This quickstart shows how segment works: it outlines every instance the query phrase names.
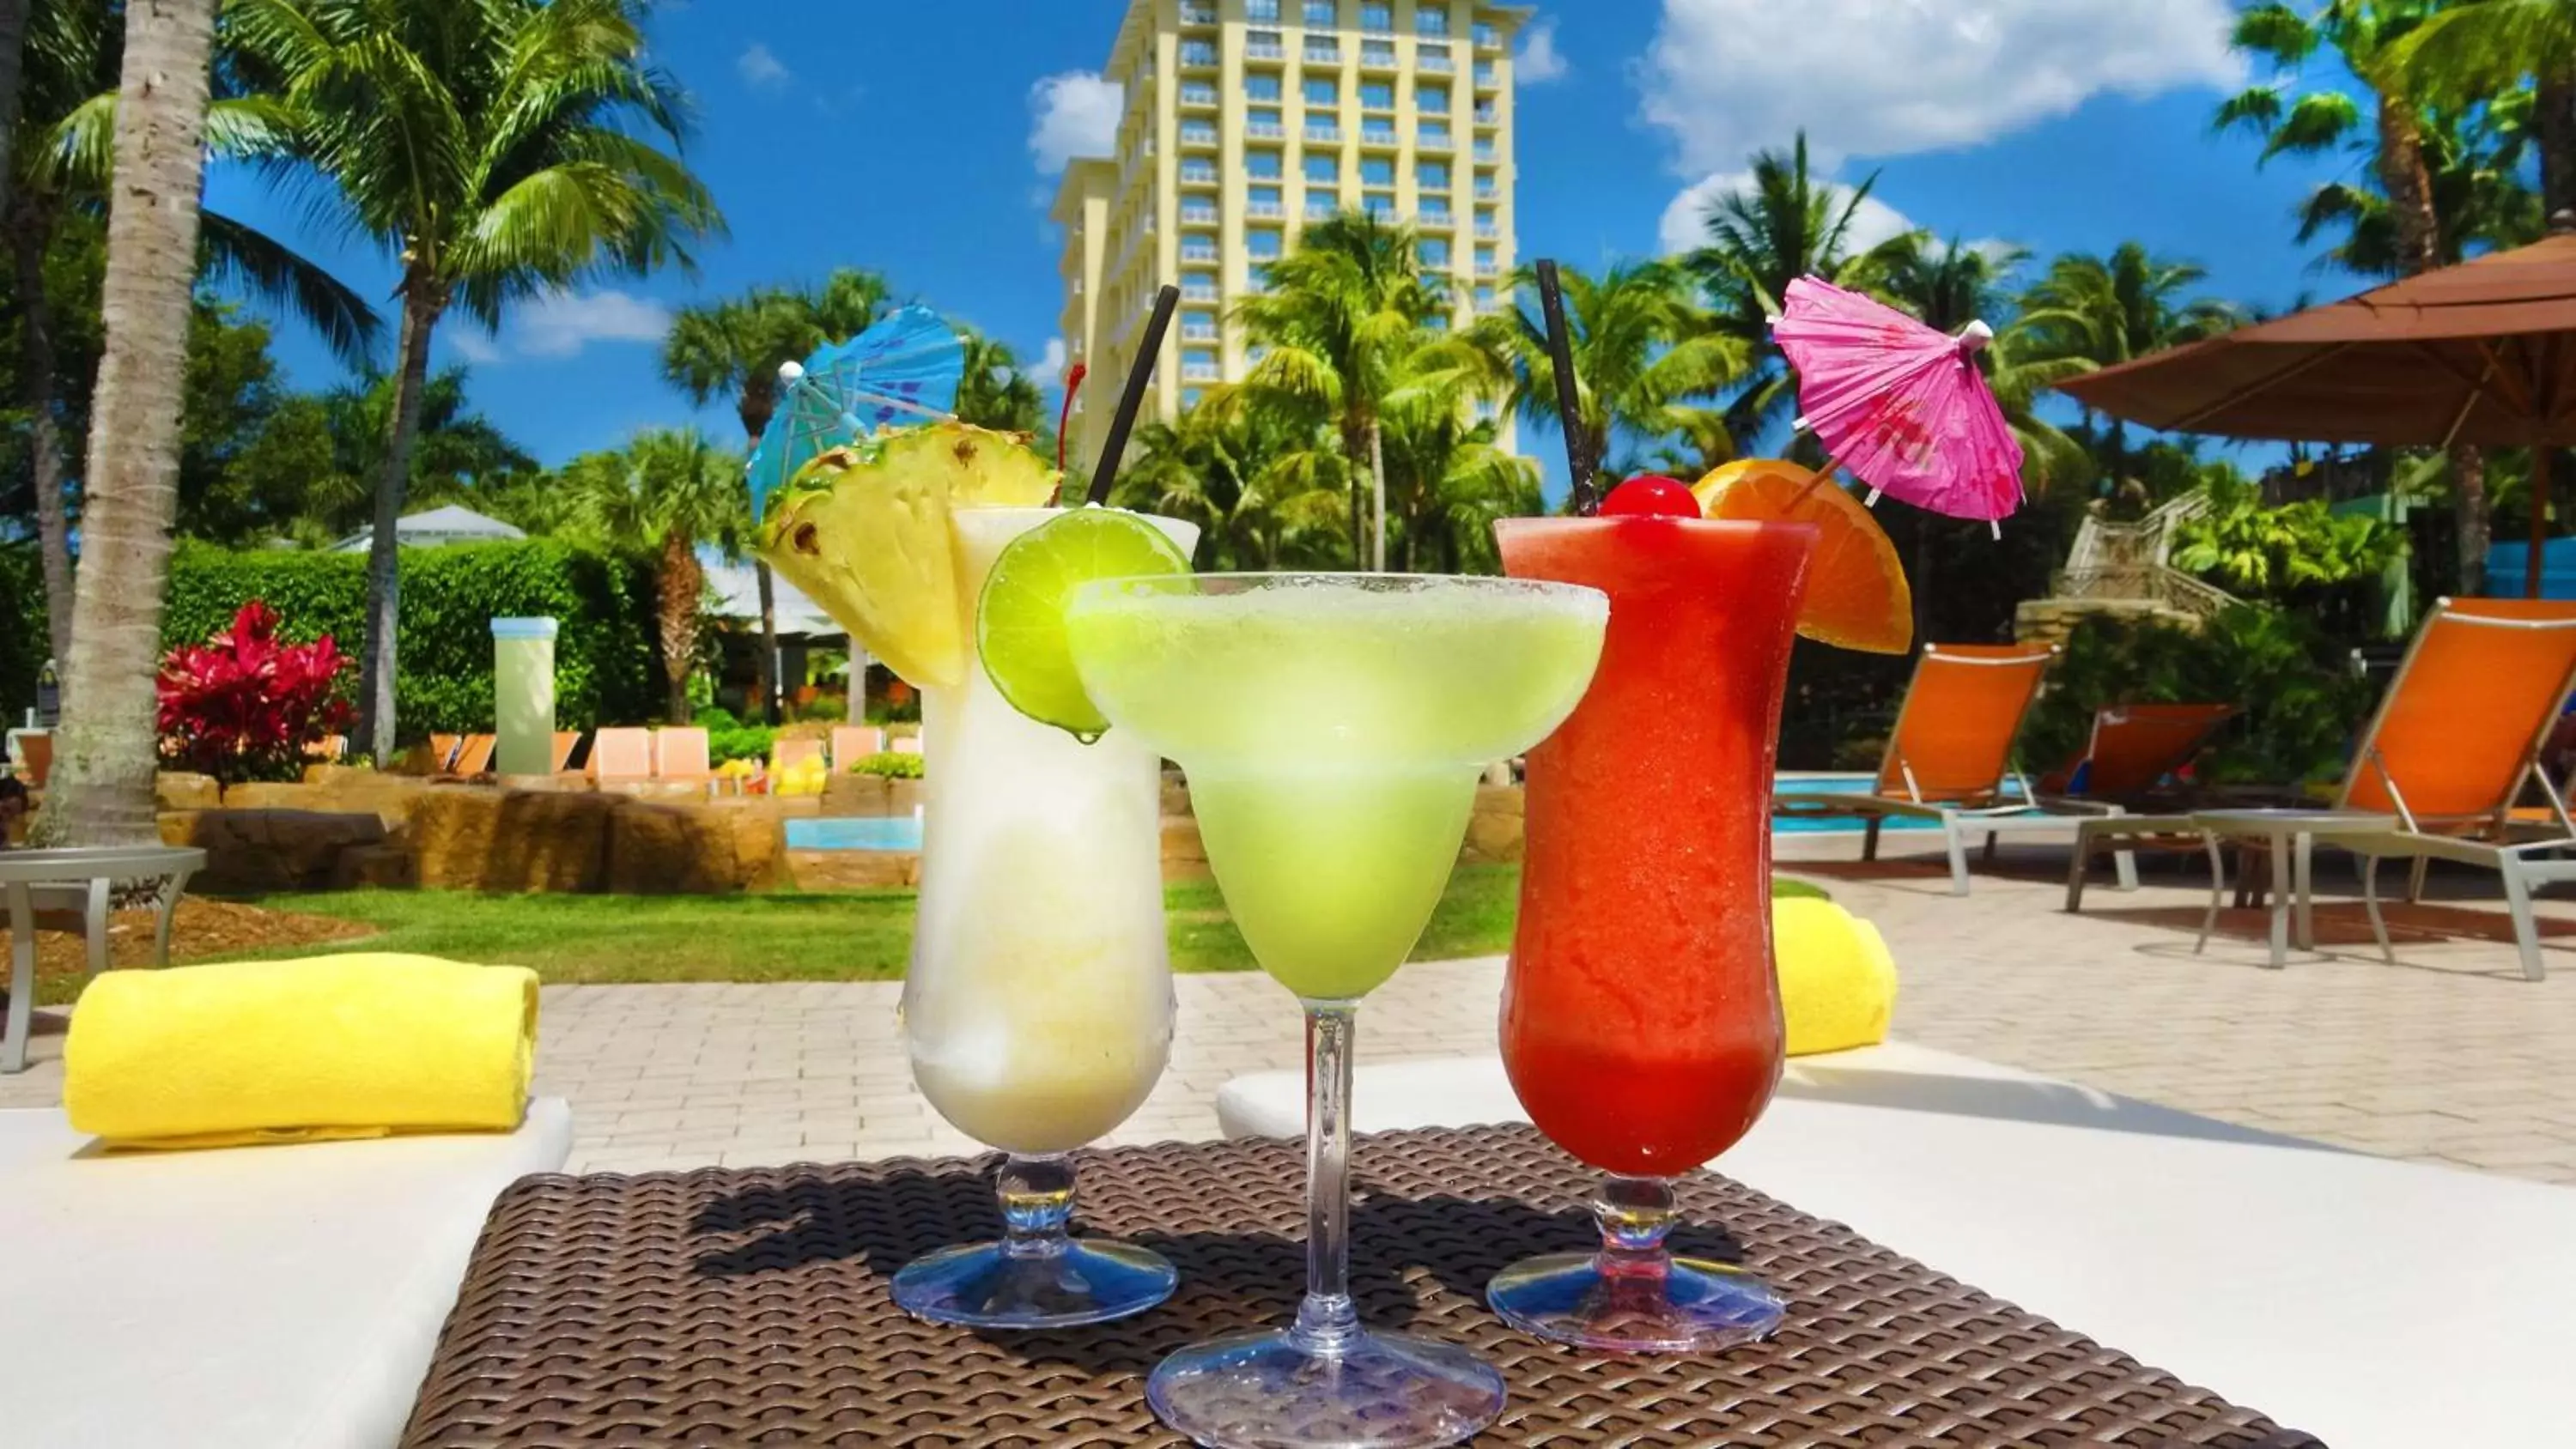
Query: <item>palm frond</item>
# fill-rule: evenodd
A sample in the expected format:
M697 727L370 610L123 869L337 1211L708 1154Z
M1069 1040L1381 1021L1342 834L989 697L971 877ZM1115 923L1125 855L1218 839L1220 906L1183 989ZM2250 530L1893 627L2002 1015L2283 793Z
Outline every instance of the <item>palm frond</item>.
M381 331L381 318L366 301L318 264L262 232L225 215L208 211L201 213L200 250L207 270L312 327L338 358L352 366L366 366Z

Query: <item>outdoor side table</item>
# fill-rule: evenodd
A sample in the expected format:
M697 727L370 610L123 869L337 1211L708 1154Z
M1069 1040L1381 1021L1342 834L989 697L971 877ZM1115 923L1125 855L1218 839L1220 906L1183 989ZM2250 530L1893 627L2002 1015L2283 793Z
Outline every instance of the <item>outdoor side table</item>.
M205 866L206 852L194 847L143 846L0 851L0 894L5 894L11 937L12 961L5 1036L0 1036L0 1074L24 1071L36 984L35 914L40 910L79 911L83 917L87 964L93 974L108 966L107 916L111 887L118 882L157 879L163 882L156 898L157 922L155 965L167 965L173 915L188 876Z
M2312 863L2314 837L2324 831L2394 829L2398 822L2393 814L2359 811L2276 808L2207 810L2193 813L2191 821L2208 839L2212 866L2212 896L2194 952L2202 952L2214 930L2228 885L2220 847L2223 840L2262 844L2267 849L2270 872L2269 968L2285 970L2292 909L2295 903L2297 945L2303 950L2314 950Z
M523 1179L494 1206L403 1439L409 1447L652 1444L1125 1449L1180 1444L1144 1403L1145 1376L1169 1352L1216 1334L1287 1322L1303 1287L1304 1159L1298 1142L1244 1140L1081 1153L1082 1227L1161 1251L1182 1273L1170 1303L1123 1322L1063 1333L989 1335L908 1320L889 1300L888 1277L918 1253L994 1233L989 1159ZM1683 1179L1677 1250L1746 1261L1789 1299L1788 1323L1775 1341L1712 1357L1609 1358L1523 1337L1489 1314L1482 1295L1491 1273L1523 1256L1597 1243L1586 1202L1597 1177L1525 1127L1383 1133L1356 1141L1353 1290L1365 1319L1471 1347L1504 1372L1511 1400L1479 1445L1733 1445L1761 1449L1885 1446L2224 1445L2236 1449L2304 1449L2319 1442L1713 1173Z

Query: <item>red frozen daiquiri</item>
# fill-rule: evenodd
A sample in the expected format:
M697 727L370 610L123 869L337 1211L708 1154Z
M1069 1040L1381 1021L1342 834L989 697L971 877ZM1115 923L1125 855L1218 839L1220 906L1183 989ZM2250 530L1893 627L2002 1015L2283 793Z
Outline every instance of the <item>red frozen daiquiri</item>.
M1621 511L1615 492L1599 518L1511 520L1497 526L1504 566L1512 576L1591 585L1612 599L1607 641L1591 688L1572 718L1528 757L1526 849L1518 928L1503 1000L1502 1055L1516 1093L1538 1127L1573 1156L1611 1175L1595 1204L1605 1239L1601 1252L1533 1260L1498 1274L1488 1295L1503 1318L1545 1337L1627 1352L1703 1350L1768 1335L1781 1305L1757 1280L1721 1264L1670 1257L1662 1244L1674 1218L1669 1178L1704 1165L1740 1140L1764 1111L1780 1075L1785 1037L1771 948L1769 815L1781 698L1816 531L1810 524L1706 522L1670 510Z

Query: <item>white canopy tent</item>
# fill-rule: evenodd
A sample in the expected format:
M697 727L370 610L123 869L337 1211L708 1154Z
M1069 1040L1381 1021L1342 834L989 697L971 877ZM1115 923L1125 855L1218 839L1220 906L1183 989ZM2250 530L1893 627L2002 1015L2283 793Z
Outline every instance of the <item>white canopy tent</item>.
M448 505L400 517L397 524L397 543L403 547L439 547L447 545L522 540L526 535L522 529L458 505ZM372 526L332 546L334 552L352 553L368 551L372 546Z

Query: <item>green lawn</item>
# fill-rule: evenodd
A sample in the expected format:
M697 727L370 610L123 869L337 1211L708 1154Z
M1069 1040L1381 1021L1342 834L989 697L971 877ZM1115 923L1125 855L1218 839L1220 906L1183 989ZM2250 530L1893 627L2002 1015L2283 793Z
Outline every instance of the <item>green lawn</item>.
M267 897L253 903L267 908L350 919L378 927L383 934L339 948L378 950L530 966L554 982L878 980L900 978L909 952L913 896L909 891L692 897L515 896L433 891L365 891ZM1460 868L1415 953L1415 960L1499 954L1509 947L1519 876L1514 866ZM1166 893L1173 964L1180 971L1253 970L1255 964L1211 884L1175 886ZM1809 885L1783 880L1774 885L1778 894L1822 894ZM272 954L310 954L310 947Z

